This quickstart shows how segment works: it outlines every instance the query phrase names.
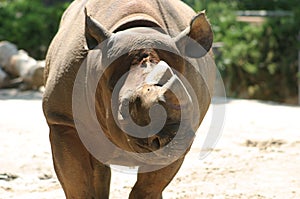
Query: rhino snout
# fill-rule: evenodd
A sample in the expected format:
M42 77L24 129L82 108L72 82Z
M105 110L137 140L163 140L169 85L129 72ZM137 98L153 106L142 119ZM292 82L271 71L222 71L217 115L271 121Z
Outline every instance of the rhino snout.
M134 89L127 85L125 80L124 88L122 91L123 96L120 96L118 114L118 121L121 126L121 129L126 133L135 137L141 138L142 142L147 150L157 150L168 144L167 140L171 140L176 130L169 131L169 126L179 126L182 119L185 121L191 119L189 115L181 113L183 108L185 112L191 113L193 108L191 97L183 83L179 78L165 62L160 61L145 77L141 84ZM144 146L139 141L138 146ZM168 135L168 139L165 138L166 133ZM164 138L163 137L159 134L164 134ZM126 93L126 88L128 89Z

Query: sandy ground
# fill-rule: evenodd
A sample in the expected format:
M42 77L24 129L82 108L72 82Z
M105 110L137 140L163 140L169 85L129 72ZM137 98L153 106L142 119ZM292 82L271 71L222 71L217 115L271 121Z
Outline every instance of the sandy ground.
M226 106L226 117L222 134L217 145L206 158L200 160L201 143L207 130L209 126L209 119L205 120L193 145L181 169L164 193L164 198L226 198L260 199L269 198L300 198L300 107L286 106L270 103L246 100L229 100ZM32 92L19 93L14 90L1 90L0 96L0 198L57 199L63 199L64 195L53 170L48 137L48 129L43 116L41 106L41 94ZM111 198L126 198L130 191L136 179L135 175L112 170Z

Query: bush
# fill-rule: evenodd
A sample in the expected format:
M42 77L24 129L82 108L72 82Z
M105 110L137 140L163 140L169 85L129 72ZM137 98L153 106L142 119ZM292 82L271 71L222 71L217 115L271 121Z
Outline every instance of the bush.
M0 28L0 40L7 40L11 42L16 44L20 48L26 50L31 56L37 59L44 59L48 46L51 40L54 36L57 31L61 15L66 8L68 4L58 4L50 7L46 7L42 4L40 0L5 0L7 1L0 0Z
M214 42L223 42L224 46L220 49L222 54L221 57L216 57L216 63L222 75L225 84L227 95L231 97L237 97L261 99L282 102L297 103L297 54L299 47L299 43L297 36L299 31L300 17L300 11L297 6L298 0L271 0L267 2L263 1L244 0L234 1L217 1L209 1L205 9L202 5L194 7L197 10L206 9L214 31L215 37ZM236 11L243 9L252 9L257 10L261 9L268 10L287 10L293 12L293 16L281 17L268 17L263 25L254 25L247 23L236 21ZM190 5L194 5L193 0L189 0Z
M223 77L227 94L231 97L251 97L252 87L252 81L256 78L255 74L259 72L259 67L262 56L260 52L260 40L262 37L263 27L259 26L254 26L247 23L237 22L235 13L237 5L233 3L229 5L225 3L220 3L216 4L210 4L208 14L212 24L215 35L215 41L223 42L223 46L221 49L222 56L216 58L217 65Z
M272 0L268 1L238 0L216 0L212 1L206 0L185 0L189 5L193 6L195 10L201 10L206 9L214 31L215 37L214 42L223 42L225 46L221 47L222 57L216 57L216 62L224 80L227 94L232 97L256 98L257 99L272 100L282 102L289 101L297 96L297 52L299 48L299 44L297 37L299 30L300 19L299 0ZM25 49L32 56L38 59L43 59L47 50L48 45L55 34L57 30L60 18L69 3L63 3L47 7L43 6L40 0L0 0L0 40L7 40L14 43L20 48ZM261 26L257 26L236 21L236 10L245 9L288 10L293 11L293 17L281 17L267 18L266 22Z

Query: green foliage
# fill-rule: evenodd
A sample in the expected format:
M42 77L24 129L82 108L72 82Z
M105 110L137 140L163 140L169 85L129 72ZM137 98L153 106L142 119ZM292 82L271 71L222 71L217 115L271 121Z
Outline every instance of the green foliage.
M297 36L299 31L300 19L299 0L272 0L268 1L248 0L230 0L224 1L216 0L209 2L204 9L203 5L194 8L198 10L206 9L214 31L214 42L223 42L223 46L220 50L222 55L216 57L216 63L222 75L225 84L227 95L234 97L252 98L284 102L291 102L296 103L297 95L297 55L299 47L299 43ZM294 12L292 16L280 17L265 17L266 21L262 25L258 25L241 22L236 21L236 10L250 10L258 10L262 9L267 10L285 10ZM195 0L191 0L188 4L192 5Z
M0 3L0 40L7 40L16 44L20 48L24 49L29 52L30 55L38 59L44 59L47 48L51 40L57 31L57 30L61 15L67 6L67 4L58 4L50 7L46 7L42 4L40 0L29 0L31 1L23 0L1 0Z
M184 0L197 11L206 10L214 31L214 42L223 42L224 46L221 49L221 56L216 56L216 63L224 79L227 94L232 97L239 97L254 98L268 100L273 100L283 102L297 95L297 82L298 78L297 73L297 54L299 47L299 43L297 37L300 25L300 17L299 0L269 0L267 1L255 0ZM0 40L7 40L16 44L30 53L30 55L38 59L43 59L50 41L56 33L61 15L68 5L68 3L54 5L50 7L46 7L42 5L41 0L0 0ZM254 25L236 21L236 10L252 10L287 10L293 12L293 16L283 17L269 17L263 25Z
M239 0L238 3L238 9L243 10L290 10L294 8L299 9L299 0Z
M259 51L260 45L260 39L262 36L263 29L262 27L250 25L246 23L237 22L235 12L237 4L232 3L229 5L226 3L220 3L216 4L210 3L208 9L208 16L212 24L215 36L215 42L221 42L225 45L221 48L222 56L217 58L217 65L223 77L228 96L237 97L247 97L248 95L247 90L253 85L250 83L254 79L259 71L259 67L262 56Z

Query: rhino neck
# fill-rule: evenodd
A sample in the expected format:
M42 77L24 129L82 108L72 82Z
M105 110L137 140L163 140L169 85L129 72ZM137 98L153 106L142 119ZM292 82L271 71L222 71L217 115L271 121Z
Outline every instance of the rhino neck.
M138 27L154 27L160 29L162 33L167 33L166 28L163 24L161 24L156 20L152 17L146 14L142 13L134 13L123 18L114 25L110 30L112 32L116 32L124 30L131 28Z

